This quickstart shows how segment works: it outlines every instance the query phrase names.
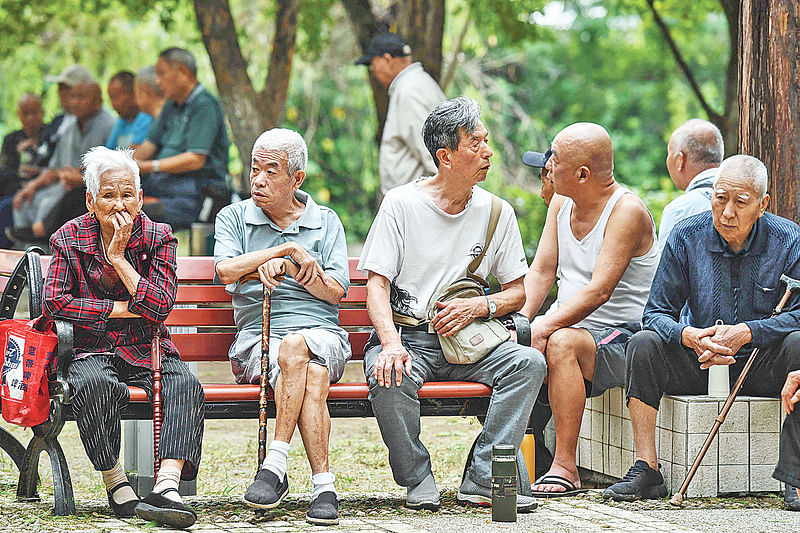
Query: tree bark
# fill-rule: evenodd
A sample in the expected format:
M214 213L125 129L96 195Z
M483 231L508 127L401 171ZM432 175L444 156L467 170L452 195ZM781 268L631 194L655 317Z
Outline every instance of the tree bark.
M414 59L422 63L426 71L438 82L441 76L442 66L442 41L444 26L444 17L445 13L444 0L409 0L398 5L403 7L398 16L398 26L400 34L404 37L412 49Z
M685 60L672 36L668 26L654 5L654 0L647 0L647 4L675 60L705 112L709 121L713 123L719 128L724 140L726 154L733 154L737 145L737 113L734 106L738 92L739 20L740 0L720 0L728 25L730 48L726 70L723 109L721 113L713 109L710 104L705 98L697 82L693 72Z
M198 26L211 61L222 105L231 127L233 138L243 163L243 172L238 184L241 188L246 184L249 171L249 156L253 143L259 134L265 130L279 125L283 119L296 41L299 0L278 0L273 44L265 89L257 93L247 72L247 62L242 55L233 18L228 0L193 0Z
M739 152L757 157L767 165L769 176L770 211L798 222L797 176L800 172L800 125L798 121L800 105L800 5L792 0L742 0L739 42L740 55L739 68L740 91L739 104Z

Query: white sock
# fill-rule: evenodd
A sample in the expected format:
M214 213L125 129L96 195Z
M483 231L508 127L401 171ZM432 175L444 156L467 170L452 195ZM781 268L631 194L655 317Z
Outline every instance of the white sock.
M113 468L107 471L101 471L103 481L108 492L121 483L128 481L127 477L121 465L118 460ZM138 499L138 497L130 486L125 486L118 489L111 494L112 498L115 503L119 504Z
M277 440L273 440L270 445L268 453L263 463L262 468L266 468L275 473L279 480L283 480L284 476L286 475L288 454L290 447L290 443Z
M322 492L330 491L335 493L334 482L336 477L330 472L323 472L311 476L313 486L312 501L316 499Z
M181 473L181 469L172 465L162 465L159 470L156 483L153 489L153 492L158 493L162 493L166 490L171 489L175 489L174 491L170 491L162 495L166 498L178 502L182 502L182 500L178 492L177 492L179 485Z

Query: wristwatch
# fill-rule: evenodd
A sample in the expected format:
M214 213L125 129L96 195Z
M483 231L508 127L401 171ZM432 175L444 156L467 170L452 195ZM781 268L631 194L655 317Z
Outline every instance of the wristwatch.
M487 300L488 310L489 312L488 319L490 319L494 318L497 308L496 304L489 296L485 296L486 300Z

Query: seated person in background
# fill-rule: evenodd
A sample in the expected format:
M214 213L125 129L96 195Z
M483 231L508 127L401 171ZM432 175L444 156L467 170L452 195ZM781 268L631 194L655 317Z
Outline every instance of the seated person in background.
M204 200L203 185L216 182L223 183L227 174L229 142L222 109L217 99L198 82L196 62L191 53L179 48L169 48L160 54L155 67L159 85L168 99L159 115L154 121L145 140L135 152L141 171L148 174L144 187L146 196L155 198L154 202L146 202L144 209L153 219L168 223L175 227L185 227L197 220Z
M177 242L167 225L155 223L140 213L142 202L138 167L127 151L111 151L101 146L89 151L83 159L87 192L84 201L89 212L65 224L51 238L52 257L44 289L43 315L73 323L75 356L69 366L67 379L72 389L72 408L84 448L95 469L101 472L112 511L119 517L138 517L174 527L189 527L195 522L196 514L183 504L177 490L180 479L195 479L200 462L204 417L204 398L202 386L182 361L163 323L173 306L177 289L176 254ZM157 333L161 338L163 423L159 447L160 467L153 492L141 501L134 492L119 461L120 441L120 411L129 401L129 385L141 386L152 399L151 341Z
M475 320L515 312L524 302L523 276L528 268L513 208L504 200L495 233L475 274L486 280L491 273L500 283L501 291L486 297L459 298L445 304L431 301L439 290L465 276L468 266L484 246L494 196L477 186L487 175L492 154L477 102L463 97L441 103L430 113L423 126L423 140L437 167L437 174L389 190L371 227L357 268L367 273L367 309L375 328L365 348L364 368L369 386L369 398L389 454L389 461L396 483L407 488L406 505L410 508L439 509L440 496L431 467L430 455L420 439L420 405L417 392L426 380L475 381L493 388L485 423L457 495L459 504L491 505L491 457L493 445L507 444L519 449L533 404L546 372L542 353L506 340L475 364L452 364L445 359L437 334L449 335ZM524 513L537 507L524 483L520 483L516 509ZM403 327L395 323L393 313L423 321L416 327ZM431 304L441 309L429 324L427 318Z
M76 77L70 91L70 109L73 114L68 116L62 126L64 130L56 145L55 151L46 170L25 185L15 196L13 218L14 228L11 236L17 241L28 242L44 239L67 220L60 220L58 225L49 226L45 224L46 218L54 212L66 193L73 189L82 189L83 183L80 168L80 156L94 146L104 146L113 127L114 120L110 113L102 109L102 94L99 86L84 68L80 80ZM82 206L79 211L84 211Z
M786 509L793 511L800 511L800 487L800 464L800 410L794 411L796 405L800 400L800 369L789 373L781 393L782 404L787 416L781 433L779 461L772 476L785 484L784 500Z
M128 71L120 71L111 78L108 87L108 94L111 105L119 116L106 143L107 147L112 149L119 148L135 148L143 142L152 121L152 117L140 109L136 101L134 91L134 74Z
M708 381L706 369L714 365L730 365L731 384L738 378L753 348L759 347L760 351L743 384L742 395L777 396L788 372L800 369L800 295L794 293L779 316L770 317L784 291L781 274L800 280L800 229L795 223L765 211L769 200L767 192L767 169L757 158L736 154L721 163L713 190L711 210L686 219L676 225L668 238L643 315L643 330L632 337L627 347L626 389L637 459L623 479L605 490L603 497L618 500L665 497L667 493L659 467L655 439L657 410L663 394L706 394ZM778 471L790 484L799 482L797 469L793 468L793 479L779 466ZM792 423L784 427L784 439L798 436ZM782 456L783 469L792 464L788 457Z
M677 188L685 193L677 197L664 207L659 228L659 256L663 251L669 234L676 223L695 214L710 210L711 206L712 187L717 175L717 170L724 156L724 143L720 130L713 124L703 119L691 119L680 126L672 133L668 145L666 164L670 177Z
M78 64L65 68L58 76L45 76L45 81L51 83L57 83L57 92L60 106L62 111L54 116L43 132L40 146L38 154L38 167L46 167L55 150L58 138L62 135L64 130L62 126L65 118L71 114L69 102L71 87L84 79L87 75L86 68Z
M658 261L655 225L650 213L639 198L614 180L612 142L606 130L597 124L578 123L567 127L554 138L546 167L558 193L552 199L537 252L525 280L526 301L521 312L532 320L559 274L557 308L531 324L531 346L545 353L548 369L548 393L556 430L556 449L551 469L534 483L533 494L539 497L556 497L580 492L580 480L576 464L576 447L585 404L585 381L591 382L591 396L598 396L608 389L623 385L625 373L625 343L641 326L641 315Z
M17 115L23 128L12 132L4 137L0 154L0 197L15 193L20 187L22 183L38 174L38 168L36 168L37 153L43 129L43 111L41 98L28 92L20 98L17 109Z
M157 78L154 66L147 66L140 70L136 75L134 87L134 93L137 105L141 110L149 115L153 119L157 118L160 114L166 100L162 91L158 85Z
M306 516L308 522L325 525L338 523L338 502L328 462L330 419L326 401L330 384L340 380L351 353L348 334L339 326L339 303L349 285L349 273L344 229L336 213L329 208L317 205L309 195L299 189L305 178L307 151L305 141L297 132L284 129L272 129L263 133L254 143L251 167L251 198L223 208L216 217L215 272L231 294L238 333L228 355L238 383L258 383L261 373L262 287L258 282L239 282L242 276L257 271L262 283L272 291L269 363L269 383L275 392L276 412L275 434L264 462L243 498L250 507L268 509L278 506L288 492L287 460L290 443L295 427L299 428L312 472L313 493L311 506Z

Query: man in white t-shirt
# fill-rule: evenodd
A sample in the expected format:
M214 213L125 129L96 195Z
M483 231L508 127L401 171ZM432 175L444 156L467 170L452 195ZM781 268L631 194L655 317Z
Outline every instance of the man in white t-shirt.
M510 342L504 342L477 363L465 365L446 362L436 334L428 332L429 324L439 335L451 335L474 320L518 311L524 300L523 278L528 268L513 208L504 200L497 228L476 274L486 279L490 273L498 279L502 290L490 296L458 299L445 304L431 301L439 289L465 276L469 263L483 250L493 196L476 185L485 179L493 153L487 143L488 132L480 120L480 106L468 98L456 98L436 106L423 125L423 139L437 166L437 174L390 190L385 198L368 235L358 268L368 273L367 308L375 329L365 348L365 370L370 389L369 398L387 448L395 482L407 488L407 507L438 509L440 500L432 472L429 453L420 440L420 408L417 392L426 380L458 380L480 382L494 389L481 436L477 440L474 454L457 496L460 504L491 505L491 455L494 444L510 444L519 448L535 398L545 375L544 357L539 351ZM393 312L425 321L431 304L440 309L431 322L414 327L398 326L393 320ZM531 497L518 494L517 510L530 511L536 504Z
M549 206L546 222L533 263L525 279L526 301L521 312L531 320L559 275L557 309L531 325L531 346L545 353L548 367L548 390L556 431L556 450L551 468L532 487L534 496L547 497L570 495L582 491L575 458L577 442L586 397L584 380L591 383L590 395L597 396L610 388L623 385L625 378L625 343L641 326L641 318L658 261L658 252L653 219L640 199L615 181L613 173L613 147L607 131L597 124L579 123L567 127L554 138L546 167L557 191Z

